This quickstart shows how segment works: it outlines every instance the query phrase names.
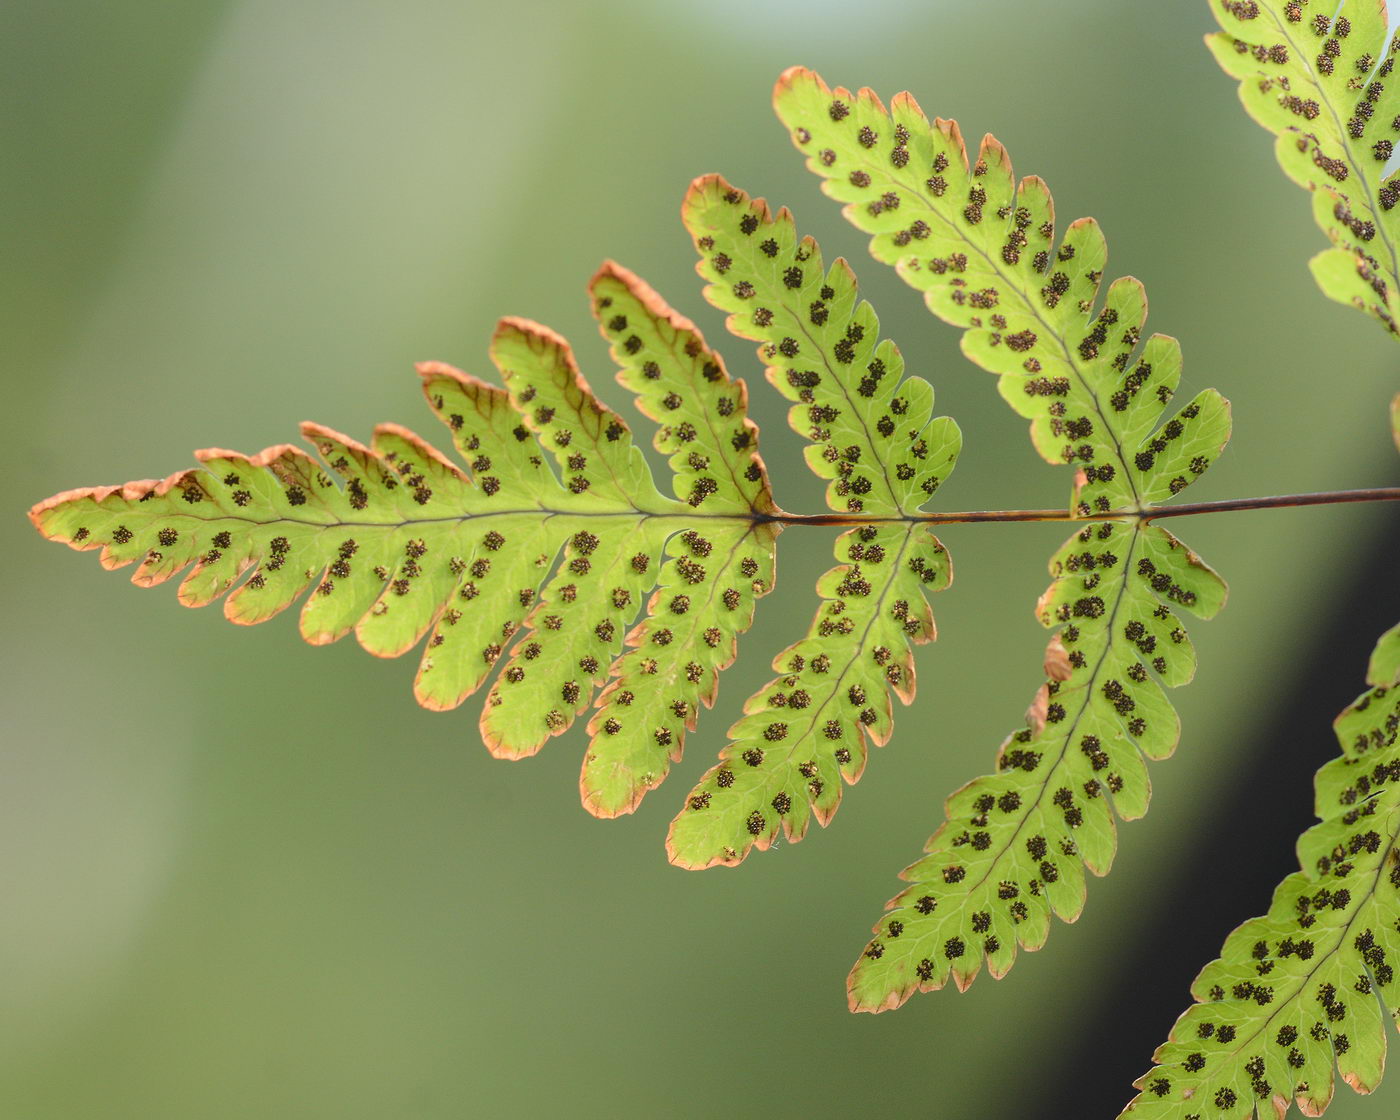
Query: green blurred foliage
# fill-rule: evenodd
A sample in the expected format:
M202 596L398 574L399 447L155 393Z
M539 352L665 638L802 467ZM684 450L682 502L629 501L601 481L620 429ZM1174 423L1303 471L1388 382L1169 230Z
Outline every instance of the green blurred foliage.
M1004 1116L1029 1106L1066 1040L1114 1028L1085 1018L1115 949L1141 934L1142 897L1231 785L1232 747L1306 659L1352 659L1359 691L1371 634L1348 649L1311 649L1306 638L1378 516L1362 507L1241 514L1175 526L1234 583L1229 609L1196 631L1201 679L1176 695L1185 729L1179 757L1154 769L1154 812L1125 830L1115 875L1092 884L1086 916L1000 983L919 998L893 1016L849 1017L841 981L880 906L941 816L941 797L984 769L1036 686L1043 636L1031 613L1062 527L995 524L948 529L959 580L935 603L942 637L920 653L921 694L828 830L750 860L737 872L680 873L664 862L664 825L772 655L805 627L830 543L784 534L778 582L678 776L630 819L599 823L577 805L578 730L522 765L493 762L479 746L473 705L446 716L413 705L410 660L382 665L352 646L304 647L287 619L247 631L178 606L169 590L143 593L34 535L21 510L60 488L169 474L199 445L253 450L288 438L306 417L362 437L376 420L400 420L437 439L409 363L439 357L480 373L495 317L523 313L571 336L595 385L608 385L607 353L588 316L583 284L603 256L618 257L692 316L749 381L779 501L793 510L819 510L820 493L751 354L703 304L677 211L687 181L708 170L795 209L800 227L852 259L890 334L968 437L944 507L1058 505L1069 480L1040 462L993 386L822 197L767 107L776 74L799 61L838 83L913 90L929 113L956 117L972 137L989 128L1054 189L1062 221L1093 212L1108 234L1113 270L1146 280L1156 327L1184 340L1184 397L1214 384L1235 402L1236 438L1197 498L1393 482L1385 403L1395 389L1393 344L1371 322L1317 294L1303 264L1323 240L1203 46L1205 4L861 3L575 4L241 0L15 1L0 12L0 187L6 267L0 275L11 511L0 532L19 573L4 584L3 880L0 1100L7 1117L57 1118L846 1115ZM1393 1116L1394 1085L1373 1100L1341 1099L1330 1116ZM1326 760L1336 750L1323 717L1287 747ZM1263 910L1262 898L1240 898L1239 919ZM1023 693L985 686L1011 675Z

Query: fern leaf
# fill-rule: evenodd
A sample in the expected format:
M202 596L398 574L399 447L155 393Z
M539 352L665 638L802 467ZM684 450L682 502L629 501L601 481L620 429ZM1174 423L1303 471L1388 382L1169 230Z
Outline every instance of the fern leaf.
M1014 179L1006 150L990 135L970 161L956 122L927 119L910 94L897 94L888 110L871 90L832 89L813 72L795 67L780 77L774 96L777 113L850 222L871 235L870 251L920 291L934 314L964 329L962 348L969 359L998 376L1001 395L1030 422L1031 441L1046 460L1076 467L1072 508L1080 517L1149 510L1180 492L1205 471L1229 439L1229 403L1209 389L1163 421L1181 374L1181 348L1167 335L1143 336L1147 308L1144 287L1131 277L1115 281L1100 295L1107 245L1095 221L1076 220L1056 244L1053 200L1042 179ZM1178 721L1162 690L1190 680L1196 660L1173 606L1209 617L1224 603L1224 583L1186 547L1145 518L1100 521L1078 532L1051 561L1055 581L1039 604L1042 623L1060 627L1046 654L1047 677L1022 728L1001 746L997 773L973 781L947 800L947 820L929 841L925 856L902 873L912 884L893 899L847 982L851 1009L877 1011L900 1005L914 991L970 984L984 963L995 977L1010 969L1017 947L1040 948L1048 934L1050 913L1072 922L1083 908L1085 869L1106 874L1116 848L1115 816L1131 820L1146 811L1150 788L1143 759L1167 757L1178 742Z
M630 272L609 263L592 282L594 307L642 412L657 421L656 446L670 454L677 500L660 494L625 421L600 403L579 371L566 342L545 327L520 319L503 319L491 345L504 390L435 362L419 367L428 403L449 428L463 465L455 464L405 428L383 424L368 447L318 424L302 425L320 460L287 445L251 457L217 449L197 452L201 466L164 479L62 493L29 511L40 533L82 550L96 549L108 569L136 564L133 582L148 587L184 572L179 601L197 607L225 595L226 617L244 625L265 621L314 588L301 610L301 633L317 645L351 633L376 656L398 657L428 637L415 682L417 700L433 710L456 707L502 665L480 717L483 740L498 757L525 757L571 725L607 684L581 779L584 804L603 816L628 811L663 777L701 703L713 702L717 673L733 660L736 637L751 623L754 600L770 588L777 523L742 382L733 382L695 329ZM724 550L725 563L694 561L707 538ZM628 631L649 596L648 617Z
M589 727L591 740L580 781L584 803L595 815L612 816L634 809L645 792L659 784L682 751L685 734L695 726L700 704L714 704L718 673L734 661L738 635L751 625L756 599L772 588L777 523L748 519L726 524L714 523L674 536L645 620L627 636L628 653L616 660ZM691 506L703 503L762 516L775 511L767 476L757 452L757 429L748 419L745 383L729 380L720 357L708 348L693 324L677 315L643 281L616 265L608 264L594 278L591 288L595 314L621 371L618 380L638 395L638 408L660 424L653 445L669 456L676 494Z
M1301 868L1277 887L1267 915L1247 921L1229 935L1220 958L1202 970L1191 988L1196 1003L1182 1015L1153 1059L1157 1066L1134 1085L1142 1091L1121 1115L1151 1120L1209 1115L1223 1120L1266 1113L1282 1118L1293 1099L1305 1115L1320 1116L1334 1096L1334 1070L1358 1092L1369 1093L1381 1079L1386 1048L1385 1017L1398 1014L1394 969L1400 955L1400 666L1396 656L1396 630L1383 637L1371 664L1371 689L1340 714L1335 725L1343 754L1320 769L1316 782L1317 824L1301 837L1298 847Z
M859 303L855 277L842 259L826 268L816 242L798 236L790 213L771 210L715 175L694 182L683 206L683 218L697 245L708 300L726 312L733 333L758 342L770 382L794 403L788 422L811 441L805 459L818 476L828 480L826 499L833 510L890 520L847 531L836 542L837 565L817 583L822 602L806 637L781 653L772 666L780 675L751 696L717 764L693 789L669 831L668 848L673 863L690 868L739 864L752 849L766 850L780 835L800 841L812 817L825 826L839 806L843 782L856 782L866 764L867 740L883 745L892 733L890 690L907 704L915 693L911 643L931 640L935 630L925 595L948 585L952 568L941 542L910 519L953 469L961 437L952 420L932 417L933 391L925 380L904 376L902 357L891 341L878 341L878 321L867 303Z
M848 264L840 258L827 270L815 240L798 237L791 214L785 208L773 216L763 199L755 200L714 174L694 182L683 204L683 219L702 256L696 270L707 280L706 299L729 314L727 325L737 336L757 341L769 382L795 404L788 414L791 427L811 441L805 458L816 475L829 480L826 499L831 509L874 516L914 513L928 500L951 468L959 444L953 420L932 418L933 390L923 378L903 376L903 359L892 341L878 339L878 320L868 303L859 302L856 279Z
M823 601L805 638L779 654L772 666L780 675L750 696L717 765L700 778L670 828L667 847L673 864L692 869L739 864L753 848L765 850L782 835L794 842L802 839L813 815L824 827L840 806L842 783L855 783L864 771L868 740L882 746L892 734L891 690L906 705L914 698L912 643L931 641L935 629L924 595L948 586L952 565L939 541L924 526L900 525L856 528L839 536L835 556L844 562L826 573L816 587Z
M1146 812L1150 790L1144 759L1162 759L1173 753L1179 733L1178 720L1162 689L1190 681L1195 669L1194 649L1172 607L1209 617L1223 604L1226 589L1219 577L1161 527L1106 521L1081 528L1056 555L1050 567L1056 578L1039 604L1042 623L1064 623L1047 648L1047 681L1038 693L1025 726L1006 739L997 755L997 772L969 782L946 801L946 821L927 843L924 856L900 874L911 884L894 897L847 982L851 1010L878 1011L898 1006L915 991L940 988L950 979L964 990L985 963L995 978L1008 972L1018 948L1039 949L1048 935L1051 913L1072 922L1082 910L1085 894L1084 869L1106 875L1116 852L1116 817L1131 821Z
M1240 80L1240 98L1250 116L1277 136L1276 155L1286 175L1314 194L1314 217L1334 245L1311 260L1313 275L1326 296L1368 312L1396 334L1400 302L1400 225L1392 214L1400 195L1400 180L1387 172L1400 118L1400 87L1391 79L1400 39L1389 36L1384 0L1339 5L1311 0L1211 0L1211 7L1223 31L1206 36L1211 51L1226 73Z
M1107 242L1093 219L1075 220L1056 249L1053 200L1044 181L1032 175L1016 183L1006 149L988 134L971 163L956 121L928 120L910 93L898 94L888 111L872 90L833 90L815 73L797 66L780 77L774 96L776 110L829 196L845 203L844 216L871 236L871 255L895 268L939 317L964 329L963 350L972 361L999 376L999 392L1018 413L1030 419L1033 443L1046 461L1077 466L1075 506L1082 515L1144 509L1187 487L1205 469L1228 437L1228 403L1212 389L1201 393L1156 434L1154 430L1180 379L1181 355L1177 340L1158 334L1142 340L1148 305L1142 284L1129 276L1113 282L1099 301Z
M619 368L618 381L636 395L637 408L659 425L653 441L655 448L669 456L676 496L692 506L767 514L776 510L765 468L757 452L758 428L747 417L747 390L744 382L730 379L720 356L709 348L695 325L671 309L642 279L614 262L606 262L590 283L593 311Z

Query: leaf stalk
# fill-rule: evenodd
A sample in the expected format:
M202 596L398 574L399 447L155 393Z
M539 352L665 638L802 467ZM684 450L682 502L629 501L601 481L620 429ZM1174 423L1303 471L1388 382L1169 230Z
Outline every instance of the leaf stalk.
M1376 487L1371 488L1217 500L1135 510L1116 510L1085 517L1066 509L1027 509L938 512L922 513L900 517L834 513L805 515L781 512L759 515L756 520L791 525L855 526L891 522L933 524L952 524L990 522L1064 522L1122 520L1141 520L1148 523L1164 518L1223 512L1351 503L1400 500L1400 487Z

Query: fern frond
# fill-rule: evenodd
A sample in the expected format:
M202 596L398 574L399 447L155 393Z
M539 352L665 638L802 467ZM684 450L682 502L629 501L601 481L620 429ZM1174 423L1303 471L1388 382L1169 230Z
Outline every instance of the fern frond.
M1056 244L1053 199L1040 178L1014 179L1006 149L989 135L971 162L955 121L928 120L910 94L900 93L887 110L872 90L831 89L816 73L794 67L776 83L775 107L795 143L853 225L872 235L871 252L922 293L934 314L964 329L962 348L969 359L998 376L1001 395L1030 422L1031 441L1046 460L1076 467L1071 507L1081 518L1150 509L1184 490L1219 454L1229 437L1229 403L1209 389L1162 422L1181 375L1181 348L1167 335L1143 336L1147 307L1143 286L1133 278L1118 279L1100 296L1107 246L1096 222L1081 218ZM946 821L930 840L924 857L902 873L912 884L893 899L847 982L851 1009L876 1011L898 1006L915 990L970 984L985 962L995 977L1010 969L1018 945L1032 950L1044 944L1052 912L1072 922L1083 908L1084 870L1106 874L1116 848L1115 816L1131 820L1146 811L1150 788L1143 759L1169 756L1178 741L1178 721L1162 690L1191 679L1196 659L1172 606L1209 617L1224 603L1224 583L1188 549L1146 519L1104 520L1079 531L1051 561L1055 581L1039 604L1042 623L1060 627L1046 654L1047 677L1023 727L1002 745L996 774L975 780L948 799Z
M1392 334L1400 333L1400 225L1393 211L1400 198L1400 178L1386 172L1400 131L1400 84L1392 77L1400 38L1389 36L1385 0L1338 3L1315 0L1211 0L1211 8L1223 31L1205 37L1213 55L1228 74L1240 80L1240 98L1250 116L1277 136L1276 155L1287 176L1314 194L1314 217L1335 246L1312 259L1312 273L1326 295L1377 317Z
M751 623L754 600L770 588L777 523L742 383L732 381L696 330L627 270L607 264L592 283L594 307L643 413L657 420L656 447L670 454L677 500L661 495L624 419L598 402L561 337L529 320L503 319L491 347L505 390L435 362L419 367L428 403L449 428L463 465L456 465L405 428L380 425L369 447L314 423L302 429L321 461L287 445L251 457L218 449L196 453L202 467L152 481L62 493L29 511L40 533L82 550L98 549L107 568L136 564L134 583L152 586L187 570L178 596L185 605L202 606L225 594L225 615L238 624L264 622L314 587L301 612L301 633L316 645L351 633L375 656L398 657L428 636L414 686L419 703L438 710L456 707L502 665L480 718L483 740L498 757L522 758L571 725L609 678L581 779L585 805L603 816L628 811L660 781L702 703L713 702L717 673L733 660L736 637ZM709 539L725 551L723 563L695 559ZM650 595L647 618L627 631Z
M1299 839L1300 870L1279 884L1266 915L1246 922L1228 936L1220 958L1202 970L1191 988L1196 1003L1183 1014L1153 1058L1157 1066L1134 1084L1142 1091L1121 1114L1146 1120L1285 1115L1292 1099L1307 1116L1321 1115L1334 1095L1334 1070L1358 1092L1369 1093L1381 1079L1386 1048L1385 1018L1400 1013L1393 970L1400 959L1400 649L1399 630L1384 635L1371 661L1370 690L1342 712L1334 724L1343 754L1320 769L1316 782L1317 823Z
M849 530L837 540L835 566L817 584L822 603L805 638L779 654L772 665L780 675L751 696L717 764L691 791L667 838L672 862L691 868L737 864L755 847L763 851L781 834L800 841L812 816L825 826L839 806L843 782L855 782L864 770L868 740L883 745L892 733L890 690L907 704L915 692L911 643L931 641L935 629L925 596L948 585L952 567L940 541L911 518L953 469L962 439L953 420L932 417L933 391L925 380L904 376L902 357L892 342L878 340L878 321L868 304L859 303L855 277L844 260L827 268L813 239L799 239L789 212L770 209L715 175L694 182L683 206L683 218L698 247L708 300L729 313L728 326L738 336L758 341L769 380L794 404L788 422L810 440L806 461L828 483L826 499L833 510L892 520Z

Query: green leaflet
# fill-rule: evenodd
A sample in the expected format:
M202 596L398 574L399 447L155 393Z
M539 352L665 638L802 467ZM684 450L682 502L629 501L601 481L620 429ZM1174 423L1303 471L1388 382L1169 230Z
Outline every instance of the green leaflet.
M689 530L670 539L660 582L649 603L649 616L627 636L628 651L613 664L610 680L588 725L591 740L580 781L584 803L595 815L609 817L633 810L645 793L662 781L672 761L679 760L686 731L694 728L700 703L711 706L717 694L717 673L735 660L737 636L750 625L756 599L771 589L774 579L774 525L719 524L700 532Z
M1045 182L1033 176L1015 182L1006 150L992 137L984 137L976 162L970 165L957 123L940 119L930 123L909 93L898 94L888 112L872 91L832 90L813 72L794 67L781 77L774 92L776 110L828 194L847 204L842 212L855 226L871 234L870 252L922 293L934 314L965 329L962 348L971 360L999 376L1000 394L1031 423L1032 442L1047 461L1077 466L1074 506L1083 515L1147 508L1182 490L1204 471L1229 436L1228 403L1208 389L1173 417L1176 427L1153 432L1181 377L1181 351L1175 340L1160 334L1143 340L1147 298L1139 281L1124 277L1108 287L1101 307L1096 306L1106 258L1106 241L1093 219L1076 220L1056 248L1053 203Z
M727 327L738 336L759 342L769 381L788 399L797 402L788 414L791 427L812 441L805 458L816 475L831 480L826 497L831 509L876 516L914 513L931 497L955 460L961 437L950 418L932 420L933 390L925 379L903 376L903 358L892 342L878 339L878 320L867 302L857 303L857 281L847 262L838 258L828 271L812 238L799 239L790 213L784 208L774 217L763 200L755 200L717 176L706 176L693 182L682 207L683 219L702 256L696 270L707 280L706 299L729 314Z
M956 122L927 119L910 94L900 93L887 110L871 90L832 89L811 71L793 67L776 83L775 107L796 145L853 225L872 235L870 250L922 293L934 314L964 329L963 350L972 361L998 375L1001 395L1031 423L1031 440L1046 460L1076 467L1071 507L1081 517L1149 509L1179 493L1206 470L1229 438L1229 402L1209 389L1162 422L1182 371L1179 345L1163 334L1143 338L1147 297L1136 279L1117 279L1100 295L1107 246L1095 221L1076 220L1057 244L1052 197L1040 178L1014 179L1006 149L988 135L970 162ZM1092 524L1075 535L1051 562L1055 582L1040 603L1041 622L1061 628L1046 654L1047 679L1028 715L1029 724L1002 744L996 774L975 780L948 799L946 822L928 843L927 855L902 873L912 884L895 897L847 981L851 1009L877 1011L900 1005L914 990L970 984L985 960L993 976L1010 969L1018 944L1032 950L1045 943L1052 911L1068 921L1078 917L1084 898L1083 868L1106 874L1116 847L1115 815L1130 820L1146 811L1150 788L1143 759L1169 756L1178 738L1177 719L1162 690L1191 679L1195 656L1171 606L1209 617L1224 603L1224 583L1166 531L1136 519Z
M527 428L556 459L568 496L558 508L593 514L570 538L559 567L539 591L528 620L528 632L515 645L505 669L488 694L481 721L482 737L492 753L513 758L535 753L551 734L561 733L588 705L620 638L652 580L649 575L661 542L649 529L650 518L676 508L655 492L648 468L621 418L600 406L583 381L562 339L530 323L505 321L493 341L492 356Z
M710 506L765 514L776 510L762 463L757 454L758 429L747 417L746 383L729 379L721 356L709 349L693 323L677 314L639 277L614 262L606 262L590 283L594 315L620 369L617 380L636 395L638 409L660 426L653 443L657 450L668 454L676 496L695 509L713 497Z
M751 624L756 599L773 587L776 524L744 520L712 524L673 537L644 621L628 633L626 653L615 661L588 728L591 740L579 782L584 803L593 814L609 818L633 810L647 791L657 786L682 753L686 732L695 728L700 703L710 707L717 695L718 673L734 661L738 635ZM660 425L653 445L669 455L675 494L686 502L768 514L776 511L757 448L757 429L747 418L746 385L729 380L719 355L710 350L693 324L676 314L642 280L611 262L601 269L590 286L594 311L620 370L618 381L637 394L638 408Z
M1381 637L1372 653L1368 667L1367 679L1369 683L1375 686L1387 685L1400 679L1400 623L1398 623Z
M1292 1098L1306 1115L1320 1116L1334 1095L1334 1069L1356 1090L1369 1093L1381 1079L1386 1048L1385 1019L1397 1014L1394 968L1400 957L1400 663L1394 662L1396 631L1389 632L1372 660L1372 688L1341 713L1335 724L1343 755L1322 767L1315 780L1318 823L1301 837L1298 847L1301 868L1279 884L1267 915L1245 922L1228 936L1220 958L1203 969L1191 988L1196 1003L1183 1014L1154 1056L1155 1068L1134 1084L1142 1091L1121 1115L1148 1119L1210 1116L1228 1120L1267 1110L1282 1117ZM1384 678L1373 675L1382 664L1390 670Z
M755 847L763 851L780 835L800 841L812 816L825 826L839 806L843 782L855 782L864 770L868 740L883 745L892 733L891 690L906 704L915 694L911 643L930 641L935 631L925 596L948 585L952 568L944 548L926 527L907 521L951 472L961 445L960 432L949 418L932 419L933 391L923 379L903 376L903 361L893 342L878 340L878 322L868 304L858 303L855 277L841 259L827 269L813 239L799 239L787 210L777 214L715 175L692 183L682 214L697 246L708 300L729 313L728 327L739 336L759 341L769 380L795 404L788 415L792 427L811 441L805 458L816 475L829 480L826 500L837 511L894 519L847 531L836 543L837 565L818 581L822 601L807 636L778 655L772 666L781 675L750 696L717 765L696 784L671 828L667 846L673 863L690 868L737 864Z
M843 781L854 784L864 771L868 739L882 746L892 734L891 690L906 704L913 699L915 678L911 644L933 640L934 625L924 594L947 587L952 566L943 547L926 527L906 524L856 528L840 535L834 555L844 563L824 574L816 589L823 600L806 637L780 653L772 665L781 675L750 696L717 765L698 782L671 827L667 844L672 862L689 869L738 864L754 846L764 851L782 834L794 842L802 839L812 815L825 826L838 809Z
M1400 85L1391 79L1400 38L1388 38L1386 4L1379 0L1339 4L1314 0L1211 0L1211 7L1223 31L1206 36L1212 53L1227 73L1240 80L1240 97L1247 111L1259 124L1277 135L1276 156L1288 177L1314 193L1314 217L1335 246L1313 258L1310 266L1319 285L1330 298L1363 309L1396 334L1400 300L1400 227L1392 212L1400 198L1400 182L1385 170L1400 132Z
M1063 624L1046 653L1047 681L1028 714L1028 724L1005 740L997 756L997 773L976 779L948 798L945 822L926 845L926 855L901 873L910 884L894 898L847 982L851 1010L878 1011L898 1006L915 991L941 988L950 977L962 989L971 984L985 960L992 976L1003 976L1015 960L1017 945L1038 950L1048 936L1051 913L1072 922L1083 908L1086 868L1101 876L1111 867L1116 847L1115 815L1129 821L1146 813L1150 787L1143 759L1162 759L1174 751L1180 726L1162 688L1189 682L1195 670L1195 652L1172 607L1180 607L1207 618L1224 605L1224 582L1166 531L1157 526L1106 521L1085 526L1065 544L1050 563L1055 579L1040 602L1039 615L1046 625Z
M742 383L732 381L695 330L626 269L606 264L592 284L595 309L642 411L658 420L656 447L670 454L678 500L661 496L625 421L597 401L561 337L527 320L503 319L491 346L504 391L436 362L420 367L425 395L449 429L464 466L456 465L402 427L381 425L368 448L317 424L302 427L321 460L284 445L251 457L217 449L196 453L202 465L163 480L67 492L35 506L29 516L44 535L82 550L99 549L106 568L136 564L133 582L149 587L187 570L179 601L197 607L226 594L226 617L245 625L267 620L312 589L301 610L301 633L312 644L332 642L351 632L377 656L399 656L427 638L414 687L419 703L436 710L456 707L502 665L480 718L483 739L494 754L513 758L532 754L589 708L599 687L608 684L581 779L584 804L600 816L628 811L664 774L700 704L713 702L717 673L733 660L736 637L751 623L754 600L770 588L777 523ZM709 539L734 563L697 561ZM626 717L612 718L626 688L640 698ZM628 634L644 603L648 614Z

